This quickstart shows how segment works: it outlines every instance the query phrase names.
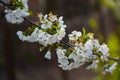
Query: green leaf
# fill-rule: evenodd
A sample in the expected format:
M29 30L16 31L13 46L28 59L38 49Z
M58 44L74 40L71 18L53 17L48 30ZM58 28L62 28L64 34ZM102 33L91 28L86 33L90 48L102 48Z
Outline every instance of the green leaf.
M40 51L41 51L41 52L45 50L46 47L42 47L38 50Z
M82 28L83 34L83 36L86 35L86 29L84 28Z
M96 19L92 18L91 18L88 23L91 28L93 29L97 29L98 27L98 21Z
M93 37L94 35L94 33L87 33L88 38L89 37Z
M33 27L29 27L25 32L24 30L23 35L27 36L31 35L34 31L36 27L35 26L31 26Z
M31 15L29 16L33 16L33 12L29 10L28 13Z

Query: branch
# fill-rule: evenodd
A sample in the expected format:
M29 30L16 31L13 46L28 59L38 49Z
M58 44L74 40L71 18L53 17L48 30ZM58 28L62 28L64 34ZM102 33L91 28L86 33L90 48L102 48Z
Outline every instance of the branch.
M66 42L62 41L59 41L64 44L68 47L74 47L74 46Z
M108 59L118 62L120 62L120 60L115 58L113 58L109 56L108 55ZM99 57L101 57L101 55L96 53L92 53L95 55Z
M24 17L23 17L26 21L35 26L39 28L41 27L34 22L28 18ZM63 41L59 41L64 44L68 47L74 47L74 45L72 45L66 42ZM5 6L11 9L12 9L10 5L6 4L4 1L0 0L0 4L1 3ZM120 62L120 60L115 58L113 58L109 56L108 55L108 59L113 60L117 62ZM93 54L99 57L102 55L94 53Z
M12 9L11 5L6 4L4 1L0 0L0 3L9 8L10 9Z
M25 20L31 24L39 28L41 27L35 23L31 20L29 18L23 17L24 19Z
M5 1L0 0L0 3L4 5L4 6L11 7L9 5L4 2Z

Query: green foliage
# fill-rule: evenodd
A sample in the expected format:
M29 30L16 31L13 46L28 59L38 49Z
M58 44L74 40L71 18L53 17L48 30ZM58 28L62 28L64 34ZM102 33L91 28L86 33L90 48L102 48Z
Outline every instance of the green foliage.
M14 10L18 8L19 8L23 9L24 7L23 2L21 0L19 1L13 1L12 4L14 5L13 8Z
M113 33L113 34L110 35L108 39L108 45L110 49L110 52L111 56L116 57L116 56L120 56L119 49L120 49L120 45L118 44L120 44L120 40L118 36L117 35ZM114 72L110 78L109 76L107 80L120 80L120 75L119 77L120 73L120 70L119 72L120 67L120 63L117 67L117 68Z
M74 49L72 48L70 48L66 51L65 55L68 57Z
M118 36L113 33L109 36L108 41L108 45L110 49L111 56L116 57L114 56L119 56L119 52L118 54L119 50L119 46L120 48L119 42L120 44Z
M105 7L114 12L115 17L119 20L120 20L120 0L101 0L102 3L104 7Z
M114 9L116 5L115 2L115 0L101 0L102 4L110 9Z
M33 27L29 27L25 32L24 30L23 35L28 36L32 34L36 27L35 26L31 26Z
M83 36L86 34L86 29L84 28L82 28Z
M97 29L98 27L98 23L96 19L92 18L91 18L88 23L91 28L93 29Z
M45 50L47 48L44 46L39 49L40 52L41 50L41 52Z
M97 76L92 80L103 80L103 75L99 75L101 76Z
M115 7L115 3L114 0L101 0L102 4L107 7L111 9L113 9Z
M32 16L33 16L33 12L29 10L28 11L29 15Z
M84 28L82 28L82 34L83 32L82 36L78 37L79 38L75 40L71 40L69 43L75 44L73 43L77 42L79 43L80 42L84 43L91 38L93 38L94 34L95 33L86 33L86 29ZM76 36L75 34L74 36Z
M80 40L84 43L89 39L91 39L89 38L94 36L94 33L86 33L86 29L84 27L82 30L83 34L82 38Z
M51 28L45 28L47 29L42 28L41 30L50 34L53 35L57 33L57 30L60 30L60 27L53 24Z

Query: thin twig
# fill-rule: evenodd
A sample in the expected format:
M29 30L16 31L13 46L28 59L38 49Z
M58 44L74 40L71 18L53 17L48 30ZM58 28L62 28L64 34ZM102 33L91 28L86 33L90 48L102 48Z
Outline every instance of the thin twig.
M113 60L117 62L120 62L120 60L115 58L113 58L109 56L108 55L108 59ZM92 53L95 55L99 57L101 57L101 55L96 53Z
M0 3L9 8L10 9L12 9L11 5L6 4L4 1L0 0Z
M74 47L74 46L66 42L62 41L59 41L64 44L68 47Z
M108 55L108 59L110 59L120 63L120 60L115 58L113 58L109 56Z
M9 5L4 2L5 1L0 0L0 4L1 3L5 6L9 7Z
M23 17L24 19L25 20L31 24L39 28L41 27L35 23L31 20L25 17Z
M41 27L35 23L31 20L25 17L23 17L26 21L35 26L39 28ZM59 41L69 47L74 47L74 46L66 42L62 41ZM108 55L108 59L113 60L117 62L120 62L120 60L115 58L113 58L109 56ZM0 0L0 4L1 3L5 6L6 6L11 9L11 7L3 1L1 0ZM101 56L101 55L94 53L93 54L99 57Z

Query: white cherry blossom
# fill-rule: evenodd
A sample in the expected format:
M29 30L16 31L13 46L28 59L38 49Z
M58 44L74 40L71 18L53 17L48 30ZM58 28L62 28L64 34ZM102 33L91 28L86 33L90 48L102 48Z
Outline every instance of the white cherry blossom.
M104 55L108 54L109 50L109 49L106 44L102 44L99 49L99 51L101 51L103 55Z
M47 59L51 59L51 52L49 51L48 50L44 57Z
M90 64L87 68L88 70L92 69L96 69L98 64L99 60L94 60L91 65Z
M67 35L69 36L69 40L76 40L83 34L81 32L73 31L72 30L72 34Z
M7 22L9 22L15 24L19 24L23 22L24 20L23 16L24 17L26 17L30 15L28 11L28 5L27 4L28 0L18 0L22 2L24 8L21 9L19 6L17 9L14 10L6 8L8 9L5 9L4 13L5 11L5 15Z
M110 72L112 75L113 70L117 69L116 68L117 62L116 62L108 68L104 70L106 71L103 72L103 74L107 74L105 73Z
M26 41L33 42L37 42L43 45L44 46L50 45L58 42L59 43L63 38L64 36L65 38L66 31L65 33L64 20L62 23L62 18L53 19L56 20L53 22L49 19L52 18L56 18L54 15L50 14L49 13L49 17L46 13L46 15L39 14L40 22L39 21L41 28L37 28L37 26L34 31L33 29L33 31L30 35L26 35L26 37L22 32L18 31L20 32L17 32L17 34L21 40ZM56 22L55 27L54 25L55 30L54 28L53 31L54 29L53 33L54 31L56 32L54 33L53 34L52 31L47 32L48 30L47 31L48 27L51 31L52 30L53 27L51 27L55 24L53 23ZM48 33L50 32L52 33ZM62 24L59 24L60 23Z

